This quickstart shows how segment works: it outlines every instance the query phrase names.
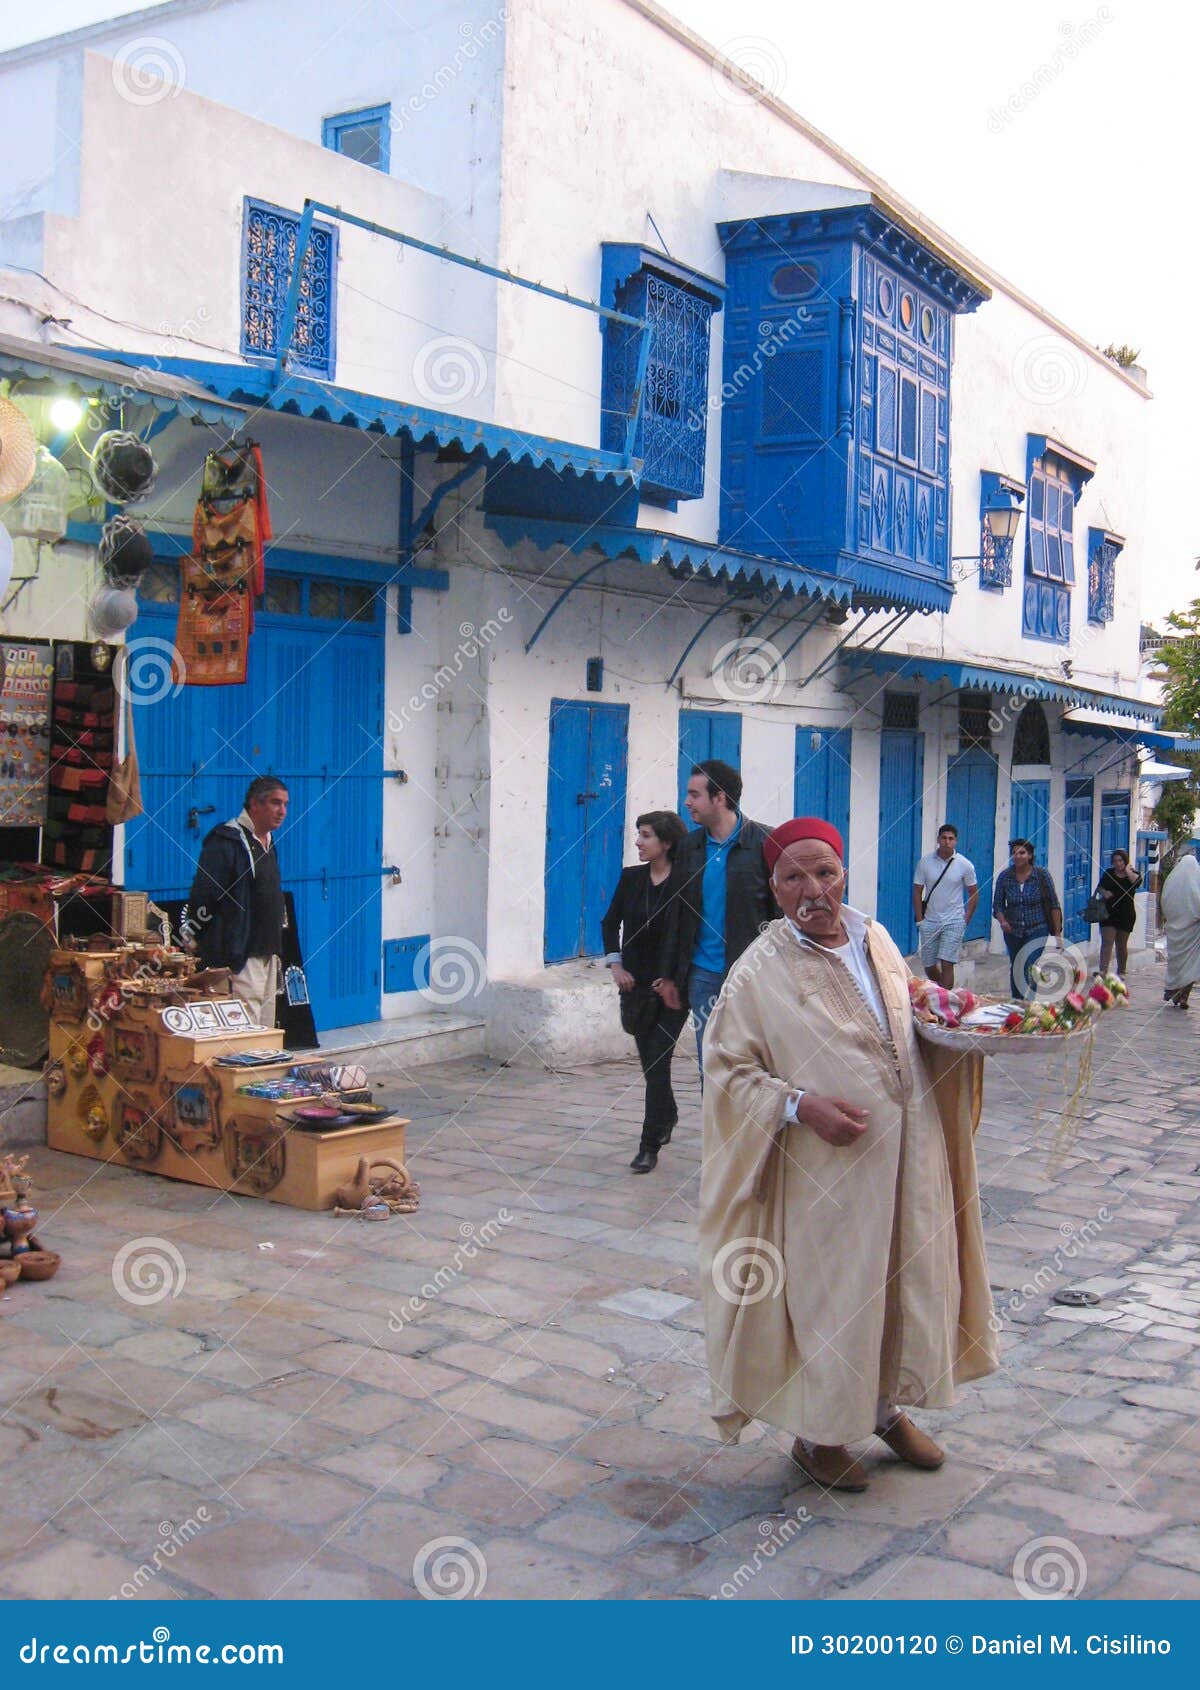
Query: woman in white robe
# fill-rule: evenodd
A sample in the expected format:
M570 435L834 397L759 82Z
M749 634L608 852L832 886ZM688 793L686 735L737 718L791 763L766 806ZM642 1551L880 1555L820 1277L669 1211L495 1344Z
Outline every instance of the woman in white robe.
M1160 895L1161 914L1165 925L1167 952L1167 975L1164 999L1183 1009L1188 1009L1191 988L1200 978L1200 864L1190 851L1178 861L1168 877Z

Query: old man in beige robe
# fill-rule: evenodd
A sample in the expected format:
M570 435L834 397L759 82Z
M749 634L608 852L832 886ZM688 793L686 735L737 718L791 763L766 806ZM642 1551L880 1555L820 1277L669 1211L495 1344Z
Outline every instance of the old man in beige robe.
M914 1035L904 959L884 929L844 904L843 847L835 828L812 817L776 828L765 849L782 918L768 925L734 967L706 1031L700 1234L708 1355L718 1427L733 1442L750 1420L761 1420L794 1436L793 1460L825 1487L861 1491L869 1475L845 1446L876 1434L914 1467L937 1468L943 1453L900 1409L953 1404L956 1384L988 1374L997 1366L972 1141L981 1096L980 1061L920 1045Z

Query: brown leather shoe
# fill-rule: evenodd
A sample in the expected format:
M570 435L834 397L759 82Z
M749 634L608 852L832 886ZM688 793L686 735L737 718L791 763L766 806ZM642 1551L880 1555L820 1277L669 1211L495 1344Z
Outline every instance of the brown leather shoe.
M844 1446L805 1445L802 1439L796 1439L790 1456L806 1475L823 1489L859 1492L866 1490L868 1483L867 1473Z
M919 1469L932 1471L938 1469L943 1463L945 1458L944 1451L938 1446L903 1413L898 1413L886 1428L877 1428L876 1434L903 1461Z

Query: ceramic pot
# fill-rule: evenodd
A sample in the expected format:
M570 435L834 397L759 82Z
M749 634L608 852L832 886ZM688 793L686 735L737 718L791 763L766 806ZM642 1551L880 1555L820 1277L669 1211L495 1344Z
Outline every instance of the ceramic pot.
M57 1272L61 1262L61 1254L42 1250L28 1250L19 1259L21 1278L33 1281L49 1280Z
M21 1263L19 1259L13 1260L0 1261L0 1289L7 1288L17 1281L21 1275Z

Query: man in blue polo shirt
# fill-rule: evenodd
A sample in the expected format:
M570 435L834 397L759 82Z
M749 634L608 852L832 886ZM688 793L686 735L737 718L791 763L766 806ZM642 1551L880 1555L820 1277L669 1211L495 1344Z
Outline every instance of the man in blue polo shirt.
M704 1028L730 968L766 923L777 914L762 849L768 829L740 813L742 782L739 771L721 760L709 760L692 767L684 802L695 828L676 850L676 864L681 886L663 970L665 996L673 987L679 1004L690 1009L696 1026L697 1049L701 1064Z

